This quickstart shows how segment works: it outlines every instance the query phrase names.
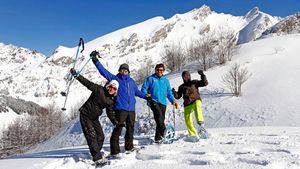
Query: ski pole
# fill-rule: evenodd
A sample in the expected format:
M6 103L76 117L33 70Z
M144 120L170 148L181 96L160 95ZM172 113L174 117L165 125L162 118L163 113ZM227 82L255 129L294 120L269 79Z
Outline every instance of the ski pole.
M70 80L69 79L67 87L66 92L62 92L60 93L64 96L66 96L63 107L61 110L64 111L67 109L65 108L68 96L70 86L72 82L72 76L70 73L71 78L69 78ZM82 53L84 49L84 42L82 38L80 38L79 43L78 45L76 54L75 59L73 62L73 67L74 69L77 61L77 60L80 47L81 45L82 47L82 49L80 53Z

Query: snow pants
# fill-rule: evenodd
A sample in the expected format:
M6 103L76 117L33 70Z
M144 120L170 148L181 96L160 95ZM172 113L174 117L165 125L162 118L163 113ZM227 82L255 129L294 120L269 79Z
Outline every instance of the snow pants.
M155 121L156 123L155 142L156 141L162 140L164 136L164 132L166 128L165 123L165 118L166 106L162 104L158 103L154 101L150 101L149 104L150 107L153 112Z
M102 158L101 150L103 146L104 138L104 134L100 123L98 118L94 119L90 119L85 112L80 112L80 121L82 129L83 132L85 137L91 154L93 158L93 161L96 161Z
M195 102L189 105L184 108L184 113L185 121L189 135L190 136L197 136L197 130L194 126L193 122L193 118L192 114L194 111L196 119L196 120L198 124L202 124L204 121L202 109L202 104L201 100L196 100Z
M131 111L120 110L116 110L115 113L116 119L118 122L118 123L113 130L110 140L110 142L111 154L114 155L120 153L119 138L120 134L121 136L122 129L125 125L126 129L125 138L125 150L129 150L133 149L133 140L134 128L135 116L135 112Z

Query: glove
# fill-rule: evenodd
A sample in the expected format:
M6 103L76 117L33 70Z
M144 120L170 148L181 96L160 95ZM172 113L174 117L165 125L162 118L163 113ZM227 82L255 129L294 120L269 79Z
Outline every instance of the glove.
M146 95L146 100L148 101L152 100L152 96L149 94Z
M74 68L71 68L70 71L71 75L76 78L76 77L80 76L79 75Z
M174 105L176 109L179 109L179 104L175 101L171 104Z
M92 52L91 52L90 56L92 59L93 63L96 63L98 60L97 56L99 56L99 52L95 51L94 51Z
M198 70L198 74L200 75L204 75L203 70Z

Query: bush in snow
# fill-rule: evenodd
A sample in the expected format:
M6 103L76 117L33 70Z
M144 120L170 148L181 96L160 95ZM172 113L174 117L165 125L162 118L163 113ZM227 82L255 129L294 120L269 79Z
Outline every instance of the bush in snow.
M247 67L242 67L238 64L234 64L229 71L229 72L222 77L222 80L226 87L237 97L242 95L242 85L250 78L251 74L248 70Z

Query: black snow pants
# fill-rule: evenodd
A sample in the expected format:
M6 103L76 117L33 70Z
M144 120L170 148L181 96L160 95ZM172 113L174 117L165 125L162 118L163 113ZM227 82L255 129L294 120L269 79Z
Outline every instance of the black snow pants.
M91 154L93 158L93 161L96 161L102 158L101 150L103 146L104 138L104 136L102 128L98 118L92 119L90 119L88 115L83 111L83 113L81 110L80 115L80 121L83 132L85 137L87 141L88 146Z
M162 104L158 103L154 101L150 101L149 104L150 107L153 112L155 121L156 123L155 142L156 141L162 140L164 136L164 132L166 128L165 123L165 118L166 106Z
M125 125L126 128L125 139L125 146L124 144L125 150L129 150L133 149L133 141L134 127L135 117L135 113L134 111L116 110L115 109L115 113L116 119L118 122L113 131L111 136L110 141L111 154L114 155L120 153L119 136L121 135L122 129Z

